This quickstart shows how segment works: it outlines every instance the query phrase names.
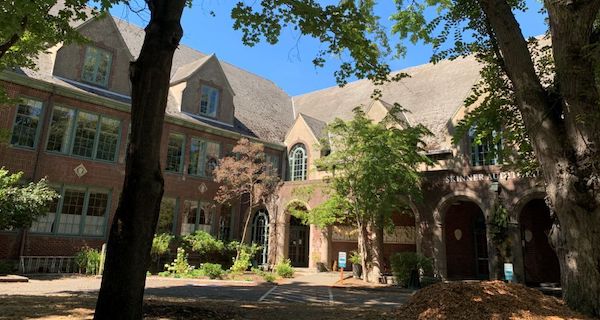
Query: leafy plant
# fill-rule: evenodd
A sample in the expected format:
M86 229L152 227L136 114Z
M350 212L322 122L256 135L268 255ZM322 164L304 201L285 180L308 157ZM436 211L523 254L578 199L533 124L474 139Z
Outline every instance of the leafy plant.
M252 268L252 272L253 272L261 277L267 282L271 283L275 281L276 279L276 274L272 272L268 272L263 270L259 268Z
M100 271L101 254L99 250L85 247L80 251L75 254L75 263L78 267L80 273L90 274L96 274Z
M351 252L348 260L349 260L350 263L355 264L360 264L362 263L362 259L360 253L356 250L355 250Z
M151 254L155 256L159 256L163 255L169 251L169 245L174 236L171 235L166 233L160 233L162 234L155 235L155 236L152 243Z
M201 255L214 252L220 252L225 250L226 246L224 242L215 238L210 234L206 232L201 230L197 230L192 234L187 235L183 237L183 241L195 252Z
M201 270L204 275L207 276L211 279L222 279L222 278L225 273L220 264L205 263L201 265Z
M280 277L287 278L292 278L295 272L294 268L291 266L291 262L289 258L278 263L275 267L275 271Z
M252 246L246 245L238 245L239 249L239 255L234 261L233 265L230 270L234 273L243 273L252 265L251 261L253 256L259 251L261 247L255 244L250 245Z
M393 255L390 259L392 272L396 279L397 284L404 286L407 286L412 272L419 272L428 273L432 272L433 264L431 259L419 254L412 252L401 252Z
M187 276L194 270L194 266L191 266L188 262L188 256L183 248L179 247L177 250L177 255L174 261L170 264L165 264L165 269L172 275L178 277Z

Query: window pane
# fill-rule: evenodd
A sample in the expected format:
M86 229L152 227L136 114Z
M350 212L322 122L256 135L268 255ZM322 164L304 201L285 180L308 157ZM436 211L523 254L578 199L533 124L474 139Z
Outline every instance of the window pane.
M11 145L30 147L34 147L36 141L36 137L42 111L42 102L28 99L25 100L17 106L17 112L11 140Z
M230 206L225 205L221 207L221 212L219 222L219 233L218 238L222 240L230 240L231 238L232 211L232 207Z
M103 117L101 118L99 138L96 156L97 159L112 161L116 159L120 125L120 121L118 120Z
M85 197L85 192L76 190L72 190L66 189L63 198L63 204L60 217L60 222L58 228L58 234L80 234L80 223L83 210L84 199Z
M218 160L220 155L220 144L213 142L206 142L206 155L204 168L204 176L211 177L214 170L218 164Z
M84 234L89 235L100 236L104 234L105 226L105 216L107 212L108 202L108 194L100 192L90 192L89 196L88 205L86 213L84 229Z
M172 198L163 198L161 202L160 212L156 232L158 234L163 233L167 233L172 234L173 232L174 220L176 212L176 199Z
M201 91L200 114L212 117L216 116L219 99L219 93L218 89L208 86L202 86Z
M31 225L30 231L34 233L49 233L53 232L56 215L57 210L60 199L56 197L52 202L48 209L48 213L45 215L38 218L37 221L33 222L32 227ZM58 190L54 190L58 193L61 192Z
M215 208L214 207L212 203L208 202L200 202L201 205L199 213L200 215L198 221L198 229L210 233L211 231L212 218L213 218Z
M198 201L193 201L185 200L184 203L183 218L181 232L182 235L193 233L195 231L196 223L196 218L198 210Z
M106 86L108 83L108 79L110 71L111 63L112 56L110 52L97 48L92 47L88 47L86 51L84 63L82 71L82 80L88 82L102 86Z
M73 146L72 154L90 158L93 156L94 143L95 139L98 121L99 116L83 112L79 112L77 117L77 121Z
M75 111L72 109L61 107L54 107L51 124L48 136L47 150L65 153L68 151L68 146L70 138L71 130L74 120Z
M188 171L189 174L196 175L201 175L203 172L203 170L199 169L203 167L204 157L206 150L206 142L201 140L196 139L192 139L190 149L190 165Z
M290 180L295 181L306 180L307 176L306 174L307 166L307 162L306 151L303 145L297 145L292 148L290 159Z
M183 157L184 139L184 135L174 134L169 135L169 140L167 152L167 156L166 171L177 172L181 172L182 163Z

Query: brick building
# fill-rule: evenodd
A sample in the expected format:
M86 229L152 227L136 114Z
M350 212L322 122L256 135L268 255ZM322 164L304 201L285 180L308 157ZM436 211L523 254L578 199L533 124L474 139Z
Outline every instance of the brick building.
M240 137L263 143L269 159L285 181L276 202L252 212L250 238L264 246L259 263L271 263L289 257L296 266L315 267L319 262L330 267L340 251L349 251L357 246L352 230L345 226L334 226L324 229L304 225L285 210L291 205L312 208L324 200L323 187L325 173L315 167L314 160L324 155L318 144L327 124L335 118L351 119L353 108L360 105L374 121L383 119L394 102L402 103L406 122L424 124L435 134L426 141L428 155L436 161L435 165L423 168L425 201L411 204L412 215L400 214L394 215L395 233L386 235L384 250L386 258L397 251L416 251L434 258L437 273L447 279L492 278L497 274L494 249L489 240L489 216L495 204L501 201L509 211L512 249L517 280L531 282L558 282L558 264L545 236L552 221L544 201L544 187L535 177L523 178L503 170L489 154L487 146L474 144L468 136L459 146L451 143L454 127L465 114L463 101L479 78L479 64L470 58L424 65L402 70L412 76L400 82L386 85L381 100L371 101L372 84L365 80L292 97L268 80L182 45L175 53L163 138L162 158L165 180L165 195L161 208L159 231L185 234L201 229L225 239L240 238L245 205L213 206L216 187L210 173L219 158L227 154ZM116 209L124 174L125 149L128 144L130 88L127 64L139 54L144 34L142 29L121 20L108 16L83 22L77 29L91 41L84 45L57 45L38 58L36 70L20 69L0 73L0 81L12 97L21 98L22 102L4 109L0 115L0 127L10 130L10 144L0 146L0 165L12 171L24 171L26 179L37 180L46 176L62 197L27 231L0 231L0 259L15 259L21 256L70 256L84 245L97 247L106 241L111 218ZM309 199L298 199L294 190L308 186L315 190Z

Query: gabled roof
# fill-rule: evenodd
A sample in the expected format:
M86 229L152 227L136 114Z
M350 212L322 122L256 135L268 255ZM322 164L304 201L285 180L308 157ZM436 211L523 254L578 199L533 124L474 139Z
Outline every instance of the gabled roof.
M464 105L464 100L470 93L472 88L480 79L479 73L481 66L472 56L449 61L442 61L436 64L426 64L399 71L406 73L410 76L397 82L385 84L382 88L382 100L391 105L398 103L406 110L404 113L408 121L413 124L421 123L430 129L435 136L426 139L428 149L450 149L448 137L450 133L451 125L450 120L457 109ZM337 86L294 97L295 113L302 113L327 123L338 117L344 120L350 120L353 116L352 110L356 107L361 106L366 109L373 101L370 97L375 87L369 80L359 80L348 84L341 88Z
M318 142L318 140L324 138L325 130L328 124L323 121L317 119L301 113L300 112L299 117L302 117L305 122L316 138Z

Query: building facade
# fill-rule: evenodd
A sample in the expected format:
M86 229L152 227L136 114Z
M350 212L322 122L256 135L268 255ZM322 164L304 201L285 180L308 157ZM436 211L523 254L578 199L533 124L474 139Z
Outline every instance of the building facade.
M396 102L402 103L404 120L412 124L423 123L434 135L427 139L427 153L436 164L422 168L424 201L411 204L411 212L394 214L395 231L384 237L384 264L393 253L404 251L418 252L434 258L436 272L445 279L475 279L496 278L498 273L495 249L490 240L490 215L498 203L504 204L510 215L510 242L516 276L520 282L559 282L558 262L546 238L552 221L544 200L543 184L535 177L522 177L501 167L490 155L488 146L476 144L467 136L460 145L451 144L454 127L465 115L464 101L479 78L480 65L473 59L467 58L414 67L403 71L412 76L399 83L387 84L380 100L371 101L372 84L363 80L294 97L289 96L271 81L182 45L175 53L163 135L162 162L165 179L165 195L162 202L158 231L184 235L202 229L222 239L240 239L247 206L239 202L229 206L216 205L213 199L218 186L212 180L212 170L220 158L230 153L237 140L244 137L264 144L267 158L277 170L284 182L275 201L252 212L248 238L264 247L257 261L269 265L288 257L295 266L315 268L319 265L331 268L339 252L357 249L356 236L351 227L340 225L323 229L306 225L289 214L290 205L309 210L325 200L325 173L315 166L315 160L328 154L329 150L320 146L327 124L336 118L350 120L354 107L361 106L374 122L383 119ZM144 34L142 29L118 19L108 16L83 22L77 29L91 41L83 45L57 45L38 58L37 69L17 69L0 73L0 81L11 97L20 99L20 103L5 106L0 115L0 127L10 131L9 143L0 146L0 165L12 171L23 171L27 180L38 180L45 176L62 197L28 230L0 230L0 259L15 259L25 256L70 256L84 246L99 247L107 240L108 229L117 206L125 170L124 166L130 119L130 86L128 78L128 64L139 54Z

